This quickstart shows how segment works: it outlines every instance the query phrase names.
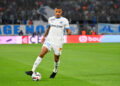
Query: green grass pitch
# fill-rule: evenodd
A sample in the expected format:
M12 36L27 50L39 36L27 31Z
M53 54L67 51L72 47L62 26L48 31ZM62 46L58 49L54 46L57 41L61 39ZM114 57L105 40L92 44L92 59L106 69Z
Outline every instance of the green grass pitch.
M52 72L54 66L54 62L53 51L52 51L46 55L39 66L36 71L40 72L42 76L42 78L39 82L32 81L31 77L25 75L25 71L31 70L33 64L36 58L41 50L41 44L18 45L0 45L0 86L120 86L120 43L97 43L95 44L65 44L63 48L62 54L60 58L60 67L59 67L57 75L55 79L49 79L49 77Z

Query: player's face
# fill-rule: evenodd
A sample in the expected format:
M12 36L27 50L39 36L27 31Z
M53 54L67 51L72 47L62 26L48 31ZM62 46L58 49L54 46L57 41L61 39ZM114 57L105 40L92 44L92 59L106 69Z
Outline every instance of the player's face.
M62 9L59 9L55 8L55 15L57 18L61 17L62 13Z

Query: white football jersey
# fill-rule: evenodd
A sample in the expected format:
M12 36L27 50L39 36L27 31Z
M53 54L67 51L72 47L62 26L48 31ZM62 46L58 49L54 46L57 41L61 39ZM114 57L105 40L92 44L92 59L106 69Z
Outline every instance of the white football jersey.
M53 44L58 45L63 44L64 40L64 29L69 29L69 23L67 19L63 17L57 18L54 16L52 18L51 16L48 20L48 25L50 25L50 29L46 40Z

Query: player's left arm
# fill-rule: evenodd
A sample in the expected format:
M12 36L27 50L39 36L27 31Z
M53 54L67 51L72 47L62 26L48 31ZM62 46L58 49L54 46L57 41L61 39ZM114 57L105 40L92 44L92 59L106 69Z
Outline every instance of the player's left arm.
M70 29L66 29L67 35L71 35L71 30Z
M66 28L67 35L71 35L72 32L71 32L69 24L69 22L66 18L65 25L65 30Z

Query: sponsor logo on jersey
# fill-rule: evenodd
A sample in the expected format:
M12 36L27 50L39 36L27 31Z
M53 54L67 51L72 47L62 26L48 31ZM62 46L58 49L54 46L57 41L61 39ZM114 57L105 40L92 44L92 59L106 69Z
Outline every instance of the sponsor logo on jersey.
M64 23L62 22L64 21L60 21L60 24Z
M52 24L51 27L61 28L64 27L60 25L56 25Z

